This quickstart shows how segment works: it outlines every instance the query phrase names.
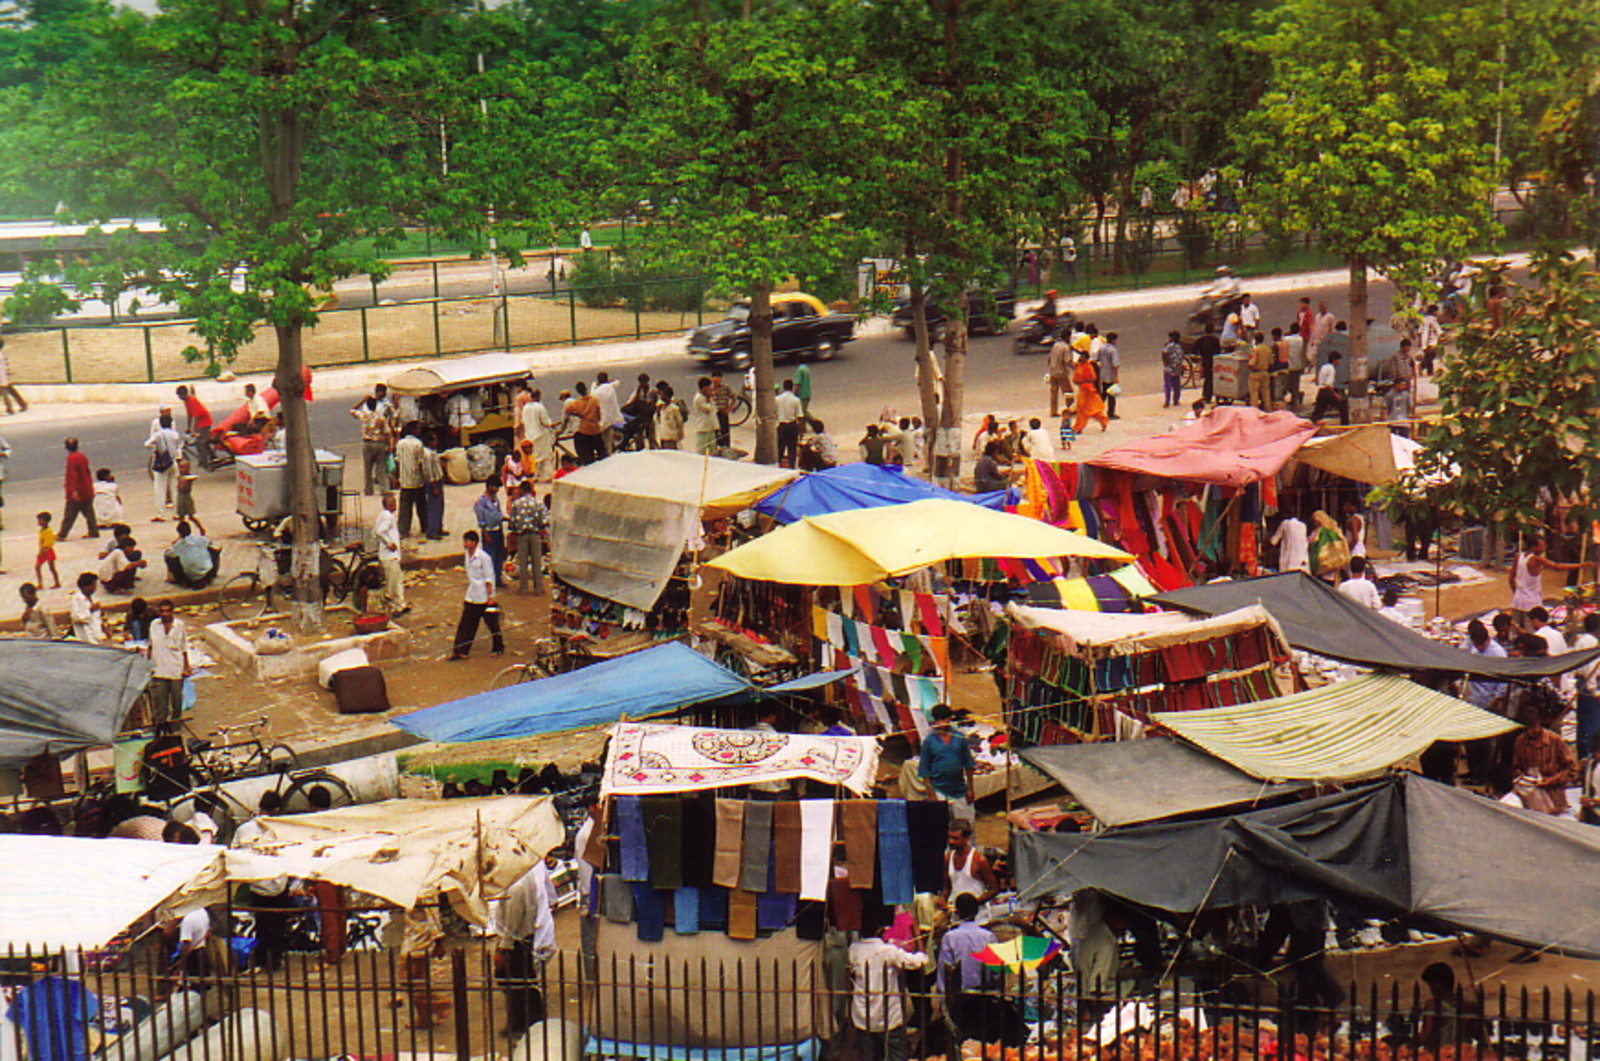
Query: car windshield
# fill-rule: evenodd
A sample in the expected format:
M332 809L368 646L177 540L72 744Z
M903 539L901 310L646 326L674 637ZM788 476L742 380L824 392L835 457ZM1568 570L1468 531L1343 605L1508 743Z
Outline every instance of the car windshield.
M748 322L750 310L749 304L744 303L735 303L730 309L726 318L740 323L744 323Z

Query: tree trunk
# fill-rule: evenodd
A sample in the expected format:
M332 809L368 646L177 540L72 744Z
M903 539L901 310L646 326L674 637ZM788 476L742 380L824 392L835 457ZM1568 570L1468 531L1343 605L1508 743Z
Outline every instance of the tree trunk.
M755 393L752 397L756 419L756 436L755 461L762 464L776 464L778 460L776 431L777 421L774 384L775 377L772 340L771 284L759 284L752 291L750 318L752 341L751 357L754 371Z
M923 453L924 466L931 476L935 473L934 450L939 427L938 369L933 355L926 317L926 290L920 280L912 278L909 284L911 313L916 352L917 381L922 419L924 424ZM908 247L907 260L911 261L914 252Z
M947 317L943 337L945 352L944 381L944 397L940 413L943 456L936 468L936 473L946 486L953 486L961 471L961 441L964 405L964 387L965 365L968 343L968 322L963 299Z
M1368 361L1368 299L1367 266L1365 259L1358 256L1349 259L1350 274L1348 296L1350 313L1349 328L1349 343L1351 362L1349 376L1351 398L1365 398L1368 391L1369 366Z
M324 619L320 581L321 531L318 507L319 486L305 398L302 349L303 326L297 323L276 326L279 354L274 383L279 396L288 465L293 540L290 571L294 584L290 616L297 629L308 633L322 630Z

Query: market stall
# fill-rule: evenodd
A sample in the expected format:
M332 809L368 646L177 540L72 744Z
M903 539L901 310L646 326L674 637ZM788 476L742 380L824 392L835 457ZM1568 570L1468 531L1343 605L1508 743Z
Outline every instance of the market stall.
M1255 572L1264 517L1277 503L1275 476L1317 428L1288 412L1265 413L1244 405L1215 408L1193 423L1157 436L1116 447L1084 463L1027 461L1020 511L1055 525L1086 533L1135 553L1141 570L1156 586L1167 590L1187 585L1200 573Z
M1600 919L1572 914L1593 907L1593 867L1600 858L1600 831L1586 824L1510 807L1406 772L1391 778L1287 805L1181 822L1160 822L1090 835L1019 833L1015 838L1017 880L1024 900L1090 888L1159 910L1180 914L1326 897L1416 925L1437 925L1446 932L1477 932L1530 947L1549 948L1577 957L1600 958ZM1172 871L1151 873L1152 864Z
M1005 609L1009 634L1005 660L1009 725L1028 742L1038 744L1070 743L1082 739L1125 739L1142 737L1153 713L1166 710L1188 710L1255 701L1275 696L1290 686L1285 670L1290 650L1271 615L1259 607L1246 607L1200 622L1170 612L1141 615L1104 614L1012 604Z
M1037 521L948 499L929 499L908 504L844 511L800 520L731 551L707 565L736 577L722 592L715 615L724 624L757 626L753 619L777 610L782 621L761 624L789 638L784 647L826 670L852 670L846 694L857 718L881 732L925 736L929 729L928 714L936 704L948 702L953 639L964 630L957 600L983 600L1013 573L1033 573L1042 578L1068 571L1071 560L1127 561L1127 553Z
M704 521L727 517L756 503L799 474L794 471L670 450L620 452L556 480L552 496L551 568L555 576L552 625L558 635L584 634L607 655L638 648L660 639L683 636L689 630L691 569L704 543Z
M644 962L653 970L652 985L617 986L617 977L601 977L594 1035L644 1051L659 1027L647 1014L674 1012L675 1035L695 1047L762 1047L797 1051L832 1034L832 1018L825 996L795 993L796 986L826 982L822 941L829 928L870 934L894 917L894 906L942 889L948 804L868 799L879 758L876 738L624 723L614 727L604 770L604 821L581 855L596 869L597 957L602 969ZM716 1012L688 1012L675 1004L676 991L704 983L754 983L759 976L763 988ZM763 798L745 798L753 785Z
M1250 606L1263 606L1280 626L1288 643L1295 648L1356 665L1399 672L1469 675L1525 681L1567 673L1600 656L1600 648L1549 657L1509 658L1477 655L1431 639L1349 599L1321 581L1298 571L1259 578L1221 581L1153 596L1149 601L1195 615L1211 616Z
M901 467L852 462L801 476L757 504L755 510L781 524L788 524L803 518L929 499L947 499L1003 511L1009 491L1004 490L973 494L957 493L908 475Z

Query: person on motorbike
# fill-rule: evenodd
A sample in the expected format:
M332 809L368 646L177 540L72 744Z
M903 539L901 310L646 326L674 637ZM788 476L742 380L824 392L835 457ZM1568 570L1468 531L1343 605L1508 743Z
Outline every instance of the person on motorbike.
M1230 267L1225 265L1217 267L1214 279L1205 289L1202 294L1203 305L1214 306L1221 305L1238 298L1241 293L1241 281L1232 272Z
M1054 289L1045 292L1044 301L1033 315L1043 336L1055 336L1060 329L1059 308L1056 300L1058 292Z

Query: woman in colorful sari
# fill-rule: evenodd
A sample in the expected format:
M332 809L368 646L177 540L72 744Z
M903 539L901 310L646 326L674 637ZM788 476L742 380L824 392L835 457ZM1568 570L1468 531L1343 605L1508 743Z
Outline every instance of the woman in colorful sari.
M1109 422L1104 401L1098 390L1098 373L1089 353L1087 349L1079 354L1079 359L1073 370L1072 380L1076 387L1076 414L1074 426L1074 433L1081 434L1089 420L1097 420L1104 430L1108 429Z

